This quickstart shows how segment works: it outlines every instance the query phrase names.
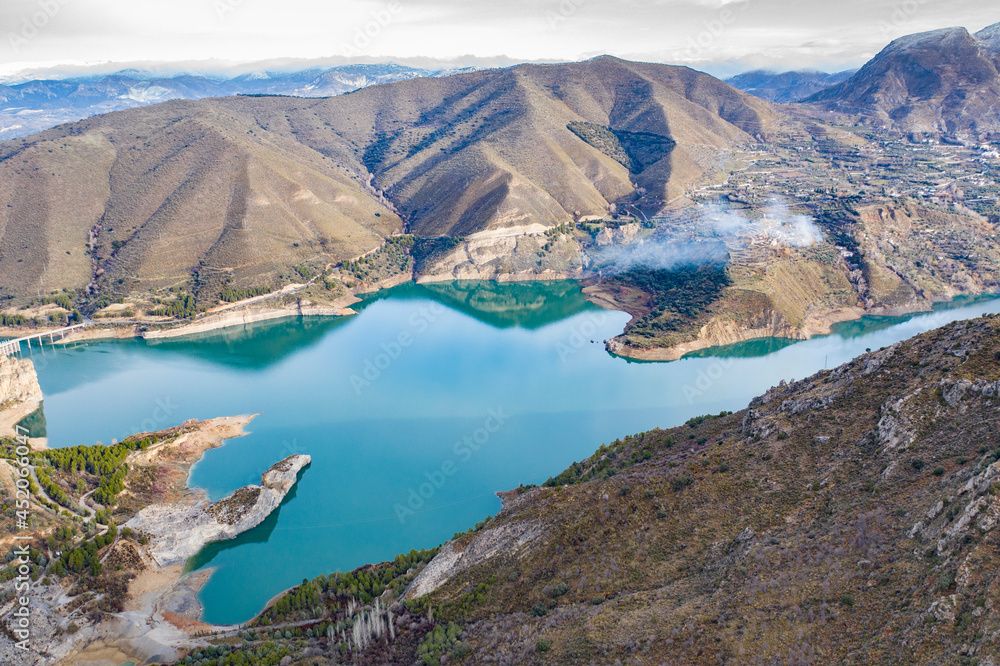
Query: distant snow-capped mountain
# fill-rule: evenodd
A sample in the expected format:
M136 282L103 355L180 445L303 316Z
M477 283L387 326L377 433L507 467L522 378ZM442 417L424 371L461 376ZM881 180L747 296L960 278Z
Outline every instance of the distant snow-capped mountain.
M58 79L38 79L0 86L0 140L15 138L98 114L179 99L196 99L244 94L265 94L322 97L332 96L373 85L412 78L445 76L462 70L435 70L410 67L394 63L345 65L328 68L313 68L290 72L256 70L229 78L216 78L204 75L184 74L169 76L141 69L126 69L111 74Z

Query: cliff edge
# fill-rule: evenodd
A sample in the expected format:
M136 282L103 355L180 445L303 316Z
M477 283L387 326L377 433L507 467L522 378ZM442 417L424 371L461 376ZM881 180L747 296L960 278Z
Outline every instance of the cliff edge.
M41 404L43 396L32 361L0 355L0 435L13 436L15 424L36 410Z

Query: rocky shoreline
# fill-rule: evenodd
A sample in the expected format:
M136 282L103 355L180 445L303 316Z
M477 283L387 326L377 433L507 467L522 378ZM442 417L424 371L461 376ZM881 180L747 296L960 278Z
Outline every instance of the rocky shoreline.
M557 268L552 267L526 268L500 260L507 255L497 244L518 244L515 236L501 236L494 238L470 239L437 262L433 271L417 275L410 271L370 284L361 285L352 293L327 304L319 304L304 300L269 307L260 296L245 303L210 312L193 321L108 323L74 331L56 344L69 344L86 340L137 338L155 341L191 336L261 322L301 316L344 316L358 314L351 306L361 301L359 297L410 282L425 284L463 280L482 280L500 283L568 280L594 283L597 276L582 264ZM956 293L931 294L892 308L836 307L807 315L799 325L793 325L776 312L763 312L754 326L742 326L730 320L713 319L703 326L693 339L669 347L640 347L629 344L623 336L641 315L618 302L598 284L591 284L583 289L586 299L604 309L627 312L634 316L621 335L606 341L606 350L615 356L644 361L673 361L695 351L766 337L805 340L818 335L828 335L833 324L859 319L867 315L899 316L929 310L932 302L952 300Z
M801 328L794 328L773 316L769 326L758 328L741 328L730 322L713 321L701 328L698 337L694 340L669 347L655 348L641 348L629 345L618 338L609 339L606 344L607 351L614 355L637 360L652 361L675 361L692 352L761 338L770 337L800 340L807 340L815 336L831 334L833 325L840 322L856 320L870 313L865 312L860 308L839 309L812 316L806 320ZM921 308L910 311L921 312ZM911 312L900 312L899 314L909 314Z
M196 595L212 573L206 569L184 574L184 561L209 542L231 539L259 524L278 507L311 460L308 455L294 455L276 463L263 473L260 484L243 487L218 502L209 502L203 491L187 487L189 470L207 450L224 445L227 440L242 436L253 415L186 423L181 434L135 452L126 463L140 478L143 470L155 470L171 481L156 491L163 501L143 506L125 524L105 556L108 561L129 562L128 569L134 572L121 612L108 613L96 620L74 612L76 598L59 582L33 587L32 625L35 629L30 658L0 641L0 663L43 665L135 661L140 663L171 662L182 656L183 651L203 643L195 634L212 627L199 622L202 609ZM126 481L125 494L145 492Z
M136 336L149 340L169 339L187 336L260 322L299 316L343 316L356 314L355 310L345 307L299 303L293 306L277 308L251 307L209 315L197 321L180 325L175 327L147 331ZM356 297L352 302L357 302Z
M261 484L242 487L215 503L202 502L186 505L179 505L175 503L149 505L124 525L136 532L150 535L149 554L159 566L164 567L184 562L208 543L231 539L257 526L278 506L296 482L299 471L312 463L309 455L292 455L269 468L262 476Z
M15 435L15 425L20 421L38 409L42 402L43 397L33 363L30 359L22 359L0 355L0 395L2 399L0 406L0 435L10 437Z

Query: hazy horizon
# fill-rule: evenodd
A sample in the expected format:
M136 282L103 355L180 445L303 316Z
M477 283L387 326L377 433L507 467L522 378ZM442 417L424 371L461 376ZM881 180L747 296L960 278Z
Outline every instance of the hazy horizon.
M515 0L515 7L476 2L453 3L442 0L349 0L333 6L311 0L297 0L279 5L243 0L151 0L140 6L120 0L8 0L0 10L0 77L11 79L106 73L136 67L169 73L238 74L256 69L290 69L358 63L391 62L432 69L469 66L490 67L529 62L579 61L604 54L630 59L691 66L719 77L756 69L840 71L859 67L893 39L906 34L959 25L974 32L1000 20L995 4L986 0L902 0L898 2L853 0L833 6L828 3L781 0L559 0L539 3Z

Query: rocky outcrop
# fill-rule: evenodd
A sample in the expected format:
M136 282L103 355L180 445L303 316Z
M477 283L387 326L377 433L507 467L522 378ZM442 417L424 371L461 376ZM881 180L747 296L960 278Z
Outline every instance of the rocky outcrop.
M670 361L677 360L692 352L704 349L724 346L759 338L780 338L804 340L819 335L830 334L832 324L859 318L865 314L860 308L838 308L809 316L798 328L789 323L780 312L769 310L758 313L750 325L741 324L728 319L715 318L702 327L694 340L667 347L642 348L629 344L625 335L608 340L605 345L608 352L618 356L650 361ZM590 299L600 304L597 299Z
M544 280L581 279L587 275L587 260L578 242L567 237L556 238L547 252L544 248L550 239L541 233L513 233L503 236L491 236L466 239L449 252L425 263L421 268L417 279L418 283L464 280L494 280L500 282Z
M617 228L606 227L599 232L595 238L595 242L598 246L621 245L631 244L636 240L641 229L641 225L637 223L630 223Z
M281 502L297 480L298 472L312 462L309 455L293 455L274 465L263 474L261 484L242 487L216 503L201 502L191 505L159 504L147 506L126 524L131 530L148 534L151 541L151 555L161 567L182 562L195 554L205 545L212 542L230 539L260 524Z
M641 348L631 345L623 335L607 341L606 348L609 352L618 356L654 361L667 361L678 360L686 354L702 349L723 346L752 339L766 337L801 339L805 337L801 331L787 323L780 313L773 310L760 315L752 328L729 320L714 319L701 328L696 339L668 347Z
M454 540L444 545L439 552L416 577L404 593L405 599L417 599L436 590L460 573L482 564L499 554L511 556L543 535L543 526L535 521L503 522L476 533L470 541ZM505 509L508 513L513 508L509 497L504 497ZM504 512L496 517L500 519Z
M0 355L0 435L13 435L16 423L36 410L42 403L42 393L32 361Z

